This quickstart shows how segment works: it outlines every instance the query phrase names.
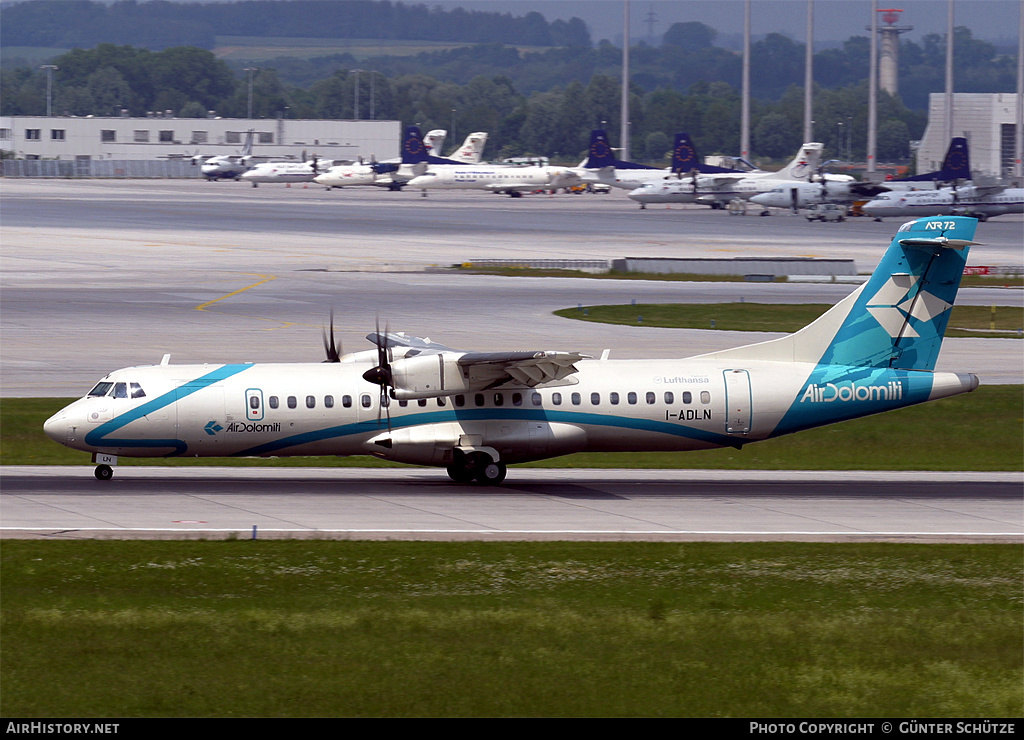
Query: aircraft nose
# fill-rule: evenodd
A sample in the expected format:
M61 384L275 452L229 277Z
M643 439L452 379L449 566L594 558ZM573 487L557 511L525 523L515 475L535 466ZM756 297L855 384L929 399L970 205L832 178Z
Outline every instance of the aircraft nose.
M67 418L65 409L62 409L44 422L43 427L44 433L53 440L62 444L66 439L67 435Z

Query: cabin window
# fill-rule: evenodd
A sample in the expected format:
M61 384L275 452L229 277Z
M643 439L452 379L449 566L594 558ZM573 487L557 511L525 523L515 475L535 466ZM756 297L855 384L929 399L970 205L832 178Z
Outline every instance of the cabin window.
M504 401L503 393L496 393L494 396L494 406L502 406Z
M326 395L324 398L324 406L327 408L333 408L335 401L333 395Z
M295 396L288 396L287 399L287 405L289 409L295 409L297 406L297 400Z
M408 405L408 400L399 400L399 407L402 408L406 408Z
M596 392L592 392L590 399L592 405L599 405L601 401L600 400L600 393Z
M512 402L514 406L522 406L523 402L523 397L521 393L512 393Z
M270 396L268 399L268 404L271 409L277 409L279 406L279 398L276 396Z
M248 398L250 409L255 411L259 410L260 404L260 400L259 396L254 394Z
M646 394L645 399L647 404L654 404L656 401L656 393L649 391Z
M462 395L456 395L454 399L454 403L456 407L460 407L460 408L465 406L465 397Z
M581 395L577 392L573 392L571 395L571 401L573 405L581 405Z
M701 391L700 396L700 400L702 404L706 404L710 403L711 399L709 391Z
M316 400L315 396L307 395L305 400L306 408L312 409L316 407Z
M562 401L562 397L560 392L552 392L552 401L553 405L561 405Z
M533 406L542 406L542 395L538 392L533 392L531 395L531 401Z
M636 392L629 392L627 395L627 402L631 405L635 405L638 399Z
M485 401L483 394L478 393L474 395L474 404L479 407L484 405Z
M666 391L664 394L664 401L666 404L670 404L674 403L674 393L670 391Z
M352 408L352 397L349 395L342 395L342 406L345 408Z
M609 400L612 405L618 405L620 398L618 392L611 392L609 395Z
M372 404L372 400L370 394L362 394L360 398L360 403L363 408L370 408Z
M427 399L423 398L425 399L418 399L418 406L422 407L426 407L427 403Z
M436 400L438 407L442 407L446 406L446 401L444 397L438 397Z
M682 402L685 404L692 404L692 395L690 391L686 391L682 393Z

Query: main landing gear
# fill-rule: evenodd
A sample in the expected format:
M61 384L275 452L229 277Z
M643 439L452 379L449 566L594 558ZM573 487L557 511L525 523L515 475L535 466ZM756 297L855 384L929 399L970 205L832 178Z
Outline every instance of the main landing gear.
M507 472L507 467L504 463L496 462L488 453L480 451L465 453L456 450L455 459L446 469L449 476L455 483L466 484L473 482L483 485L498 485L505 479Z

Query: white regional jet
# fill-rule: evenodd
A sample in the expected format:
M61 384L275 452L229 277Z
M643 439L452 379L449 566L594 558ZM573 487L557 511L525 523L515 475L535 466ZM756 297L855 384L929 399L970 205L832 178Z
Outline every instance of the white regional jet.
M415 175L411 172L405 177L399 172L401 159L376 162L334 166L315 177L314 181L329 190L335 187L356 186L370 186L385 187L393 190L398 189ZM448 159L454 162L476 164L480 162L488 134L484 132L472 132L464 142ZM428 146L428 156L436 157L439 144L436 135L447 133L442 130L428 132L423 143ZM443 143L443 135L439 138Z
M508 194L513 197L521 197L522 193L543 190L552 191L581 184L582 180L573 168L556 166L511 166L480 164L444 164L430 163L424 171L406 182L407 187L421 189L425 192L431 189L469 189Z
M793 334L757 344L682 359L632 360L592 359L577 351L466 352L400 334L370 334L377 349L339 357L332 338L323 337L329 363L176 365L130 367L109 373L84 397L63 408L44 423L45 434L65 446L92 453L97 479L110 479L118 457L366 455L412 464L445 467L453 481L498 484L505 478L507 465L583 451L699 450L743 444L974 390L979 384L976 375L933 371L978 221L970 217L932 217L902 224L870 279L811 324Z
M713 174L728 174L740 176L751 173L747 171L730 169L702 164L698 159L688 133L676 133L670 167L661 169L615 159L608 141L607 133L603 130L593 130L591 135L587 158L576 170L587 183L597 183L638 192L655 190L668 183L678 183L683 176L692 177L698 173Z
M1024 188L988 187L969 185L965 186L906 192L892 192L880 194L860 208L865 214L879 220L887 216L905 216L954 214L967 214L983 221L998 215L1024 212Z
M908 191L924 188L934 191L942 183L954 183L971 179L967 138L955 136L952 140L940 169L935 171L902 179L888 180L880 183L851 181L838 181L818 175L808 182L789 182L750 198L751 202L767 207L798 209L813 204L825 203L848 204L869 199L888 191Z
M201 165L201 174L209 181L224 179L233 179L237 181L243 173L250 169L253 152L254 130L250 129L247 133L242 150L237 155L220 155L211 157L203 161Z
M669 184L659 191L634 190L628 197L642 203L700 203L717 207L739 198L748 199L789 183L807 183L818 174L823 144L816 142L803 143L799 152L786 166L775 172L765 171L710 174L684 178ZM852 182L853 178L848 175L820 175L829 182Z

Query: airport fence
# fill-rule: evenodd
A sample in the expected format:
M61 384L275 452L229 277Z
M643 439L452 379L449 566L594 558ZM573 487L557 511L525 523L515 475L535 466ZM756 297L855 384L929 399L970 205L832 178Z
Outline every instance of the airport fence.
M161 160L33 160L10 159L1 161L3 177L44 178L195 178L201 176L200 164L192 164L191 159Z

